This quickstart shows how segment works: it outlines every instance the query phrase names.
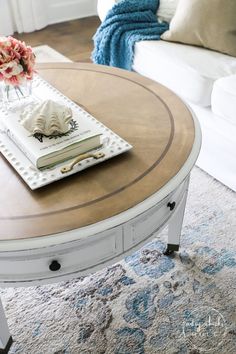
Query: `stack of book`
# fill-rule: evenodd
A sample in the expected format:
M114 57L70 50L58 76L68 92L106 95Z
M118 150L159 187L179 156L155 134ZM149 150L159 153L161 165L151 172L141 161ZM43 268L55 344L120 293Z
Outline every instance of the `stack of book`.
M33 98L28 102L11 109L7 110L0 104L0 151L32 190L39 188L101 162L132 149L130 144L83 109L65 96L37 75L34 80ZM43 134L40 131L34 132L23 124L24 112L31 111L31 104L41 104L47 100L51 100L71 111L68 129L57 134ZM46 123L40 121L41 115L39 121L39 125Z
M54 135L54 134L48 136L39 133L35 134L31 134L21 123L21 119L18 112L12 112L10 116L1 120L1 122L8 137L14 142L27 158L31 161L33 165L40 169L50 168L54 166L98 147L101 146L101 131L96 124L85 116L83 113L74 112L71 120L69 124L69 129L66 133Z

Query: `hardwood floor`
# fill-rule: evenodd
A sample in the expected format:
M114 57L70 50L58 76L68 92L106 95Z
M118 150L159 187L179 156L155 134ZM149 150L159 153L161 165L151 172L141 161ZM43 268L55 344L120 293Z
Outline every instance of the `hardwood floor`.
M92 38L97 29L100 24L100 20L97 16L93 16L87 18L79 19L62 23L50 25L43 29L31 33L27 33L19 34L15 33L14 37L26 42L29 46L48 45L67 57L76 62L91 62L90 58L93 47L93 43Z

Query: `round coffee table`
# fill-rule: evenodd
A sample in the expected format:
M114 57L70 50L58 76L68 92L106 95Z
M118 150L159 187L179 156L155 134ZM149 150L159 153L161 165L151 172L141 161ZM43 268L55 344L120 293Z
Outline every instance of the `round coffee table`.
M31 191L4 158L0 156L0 165L1 199L0 222L0 286L24 286L58 281L94 271L116 262L128 254L139 248L151 238L155 232L168 225L168 237L166 254L178 250L188 186L189 175L198 155L200 148L201 136L198 123L183 102L167 88L139 75L118 69L90 64L45 64L38 67L39 74L64 94L84 108L113 131L133 145L133 149L112 159L35 191ZM11 339L2 307L0 303L0 346L6 352L11 343Z

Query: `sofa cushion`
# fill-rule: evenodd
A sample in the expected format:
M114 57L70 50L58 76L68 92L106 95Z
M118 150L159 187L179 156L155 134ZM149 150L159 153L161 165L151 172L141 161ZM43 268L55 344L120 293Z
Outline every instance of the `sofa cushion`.
M162 39L177 42L205 47L214 50L231 55L236 57L236 22L235 18L236 14L236 0L216 0L212 1L208 0L180 0L176 10L175 15L171 21L169 30L162 35Z
M215 114L228 121L236 126L236 74L231 76L225 77L218 80L214 83L212 94L212 110Z
M185 99L197 104L207 106L211 104L211 95L214 81L224 76L236 74L236 58L220 53L208 50L203 48L163 41L142 41L135 44L135 52L133 66L133 70L141 74L161 83L169 88Z

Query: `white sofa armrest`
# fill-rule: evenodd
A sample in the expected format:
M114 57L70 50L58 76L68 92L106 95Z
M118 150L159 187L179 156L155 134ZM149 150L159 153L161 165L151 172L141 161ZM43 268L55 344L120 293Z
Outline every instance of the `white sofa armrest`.
M112 8L114 4L118 2L120 0L98 0L97 5L97 9L98 15L101 21L103 21L105 18L108 11Z

